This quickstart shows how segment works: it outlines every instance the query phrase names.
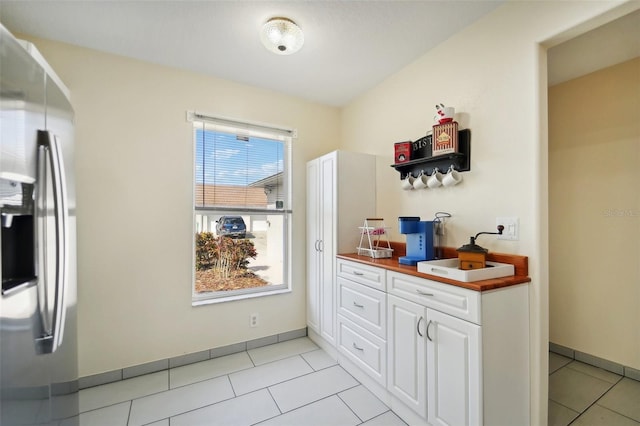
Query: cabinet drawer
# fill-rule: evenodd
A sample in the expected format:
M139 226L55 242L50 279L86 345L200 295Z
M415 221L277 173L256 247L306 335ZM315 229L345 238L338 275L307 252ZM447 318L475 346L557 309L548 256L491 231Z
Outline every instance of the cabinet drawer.
M382 386L386 388L386 341L376 336L342 316L338 314L338 350L349 359L361 368L368 375Z
M337 277L338 289L338 313L371 332L382 339L386 339L386 293L371 288L354 282L341 277Z
M341 259L337 259L337 275L381 291L386 291L386 275L384 269L362 264L357 262L348 261Z
M477 324L481 323L480 307L481 299L480 293L475 291L451 285L441 283L405 274L388 271L388 293L413 301L422 305L454 316Z

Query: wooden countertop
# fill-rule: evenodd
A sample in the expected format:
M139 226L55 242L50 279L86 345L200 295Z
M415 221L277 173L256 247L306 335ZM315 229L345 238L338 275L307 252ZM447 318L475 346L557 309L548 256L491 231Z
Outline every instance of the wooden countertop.
M516 275L473 282L464 282L418 272L416 266L401 265L398 261L398 257L375 259L370 257L358 255L354 253L338 254L337 258L348 260L379 267L384 269L407 274L422 278L453 285L481 292L530 282L531 280L528 274L528 257L524 256L495 253L487 253L487 260L497 262L514 264L515 274ZM444 258L452 258L457 257L457 253L454 248L444 248ZM395 253L398 251L394 244Z

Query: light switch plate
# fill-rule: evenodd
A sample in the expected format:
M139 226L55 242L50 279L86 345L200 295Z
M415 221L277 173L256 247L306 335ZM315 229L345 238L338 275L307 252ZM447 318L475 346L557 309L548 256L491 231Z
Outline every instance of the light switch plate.
M503 225L504 229L502 235L497 235L497 239L504 240L519 240L519 217L496 217L496 226Z

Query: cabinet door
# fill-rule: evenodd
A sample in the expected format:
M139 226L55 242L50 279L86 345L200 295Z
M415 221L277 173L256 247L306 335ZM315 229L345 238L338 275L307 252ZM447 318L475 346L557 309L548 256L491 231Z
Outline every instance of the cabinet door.
M314 160L307 163L307 203L306 207L307 217L306 239L307 245L307 260L306 264L307 268L307 325L317 333L320 333L320 291L321 271L319 267L320 256L319 247L320 234L319 229L320 224L319 203L319 160Z
M481 327L477 325L431 309L427 309L427 357L429 361L427 365L428 391L428 422L432 425L482 425L482 415L481 354Z
M322 337L335 346L336 326L336 311L335 307L336 293L335 247L336 209L335 201L336 185L336 172L337 158L335 153L331 153L320 158L320 177L319 194L320 204L319 208L320 220L320 240L319 244L320 256L320 296L321 300L320 323L320 332Z
M427 361L426 346L426 339L424 335L426 323L426 308L415 303L388 294L388 365L387 372L388 376L387 389L394 395L426 420L427 402L427 380L426 365Z

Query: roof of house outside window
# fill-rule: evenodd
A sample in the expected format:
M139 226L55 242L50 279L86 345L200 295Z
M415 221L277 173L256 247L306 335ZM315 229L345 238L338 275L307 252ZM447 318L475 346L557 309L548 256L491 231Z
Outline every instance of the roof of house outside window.
M195 207L242 207L263 208L267 208L267 196L264 191L263 187L252 187L236 185L208 185L196 184L195 193Z
M247 186L251 187L274 187L282 185L283 172L277 173L251 183Z

